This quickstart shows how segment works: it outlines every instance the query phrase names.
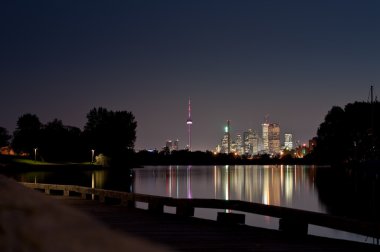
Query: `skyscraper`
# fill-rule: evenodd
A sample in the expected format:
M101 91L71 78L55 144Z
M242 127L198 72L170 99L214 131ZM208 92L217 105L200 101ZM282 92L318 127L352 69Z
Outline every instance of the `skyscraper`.
M173 150L178 151L179 149L179 140L178 139L174 141L173 146Z
M262 133L263 147L262 151L265 153L269 153L269 140L268 136L269 126L268 122L266 122L262 124Z
M227 146L228 144L227 153L229 153L231 152L231 141L230 126L230 120L227 120L227 124L226 131L228 139Z
M188 127L188 150L191 151L191 127L192 123L191 114L191 101L189 97L188 106L188 118L186 122L186 123Z
M247 129L249 130L243 133L244 143L244 153L247 155L254 155L258 154L259 141L258 136L252 129Z
M172 140L168 139L165 144L166 149L170 151L170 152L174 150L174 151L178 151L179 149L179 141L178 139L173 142Z
M252 155L257 155L259 152L259 135L255 132L253 132L251 136L250 134L250 138L249 142L250 141L252 145Z
M242 137L239 133L236 138L236 148L235 152L239 155L243 155L244 154L243 141Z
M252 130L251 129L247 129L249 130L243 133L243 144L244 154L248 155L252 155L252 145L250 141L250 135L252 134Z
M276 154L280 153L280 129L279 124L275 123L271 123L268 127L268 141L269 153L272 154L276 155Z
M229 133L225 132L222 139L221 144L221 152L224 153L228 153L229 146L228 141L229 141L228 134Z
M230 122L231 121L227 120L227 126L225 126L224 131L223 140L222 138L221 148L223 153L227 153L227 154L231 152L231 143L230 126Z
M293 148L292 134L288 133L287 133L283 136L285 136L284 147L287 150L292 150Z
M171 140L167 140L165 146L167 149L167 150L171 152L173 147L173 144Z

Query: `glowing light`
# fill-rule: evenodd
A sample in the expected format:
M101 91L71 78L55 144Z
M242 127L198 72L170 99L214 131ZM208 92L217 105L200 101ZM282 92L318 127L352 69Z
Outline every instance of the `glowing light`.
M188 126L188 150L191 151L191 127L192 123L191 114L191 101L189 96L188 109L188 118L186 122L186 123Z
M230 132L228 130L228 126L225 126L225 133L226 133Z

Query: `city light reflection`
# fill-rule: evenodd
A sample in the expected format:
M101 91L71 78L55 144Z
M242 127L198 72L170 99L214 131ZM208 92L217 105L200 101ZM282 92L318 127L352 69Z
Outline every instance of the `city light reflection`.
M239 200L274 205L291 207L315 211L321 211L314 186L314 178L315 174L313 166L227 166L209 166L205 167L197 166L183 166L160 168L154 167L136 170L134 185L135 192L140 193L181 198L210 198L228 200ZM156 176L147 176L146 173L151 169Z

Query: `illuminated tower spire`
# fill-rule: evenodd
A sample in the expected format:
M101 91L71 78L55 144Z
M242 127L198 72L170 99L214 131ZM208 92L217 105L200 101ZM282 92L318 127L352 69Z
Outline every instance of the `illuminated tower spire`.
M188 106L188 118L186 122L186 123L188 127L188 150L191 151L191 127L192 123L191 114L191 101L189 97Z

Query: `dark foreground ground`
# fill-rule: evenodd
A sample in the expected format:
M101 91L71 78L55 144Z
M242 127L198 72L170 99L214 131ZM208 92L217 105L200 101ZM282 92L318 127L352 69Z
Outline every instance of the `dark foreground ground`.
M53 199L96 218L114 230L122 231L124 233L142 238L149 241L160 244L178 251L380 251L380 247L372 245L311 236L299 237L295 237L287 236L278 231L270 230L242 225L238 226L228 226L209 220L182 217L170 214L155 215L140 209L132 209L116 205L110 205L102 204L96 201L78 199L59 196L48 196Z

